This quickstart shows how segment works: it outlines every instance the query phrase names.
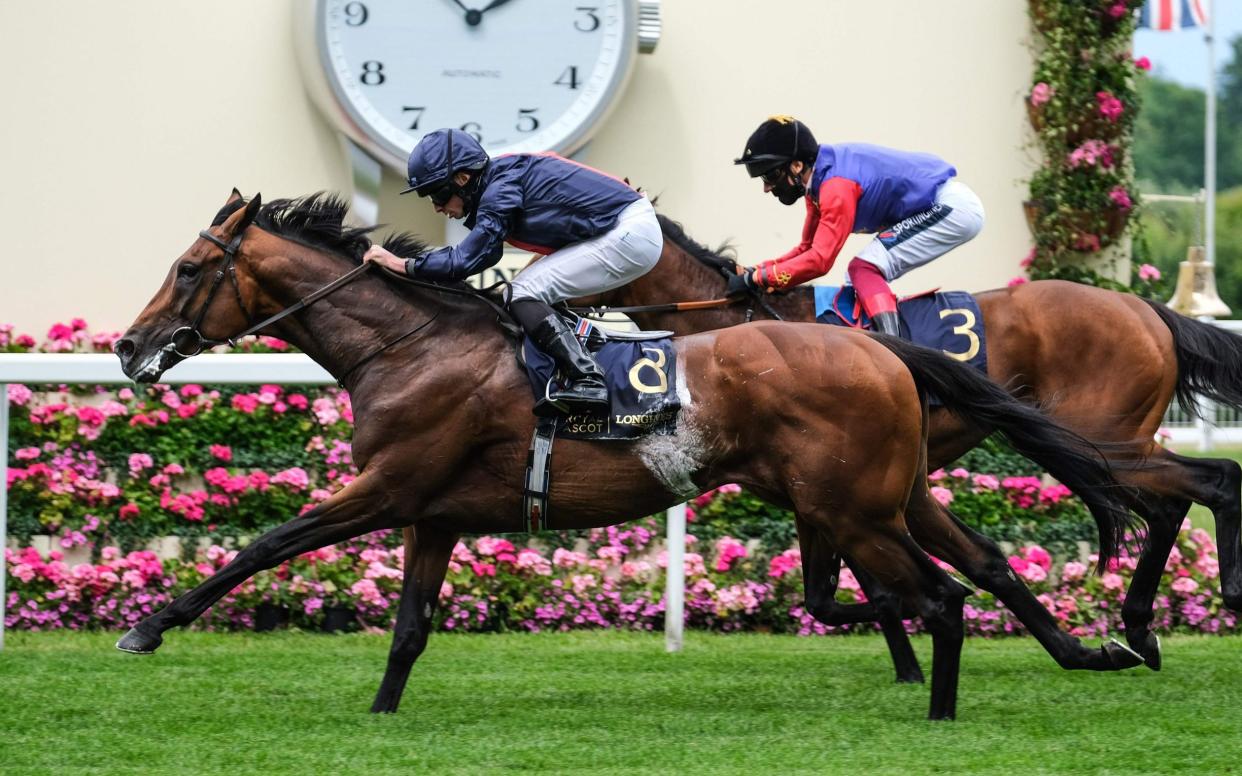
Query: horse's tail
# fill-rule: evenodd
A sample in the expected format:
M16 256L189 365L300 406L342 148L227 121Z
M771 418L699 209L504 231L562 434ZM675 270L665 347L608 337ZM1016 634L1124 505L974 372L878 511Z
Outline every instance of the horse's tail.
M1122 500L1128 489L1116 480L1107 459L1095 444L1057 423L1038 408L1020 401L974 369L937 351L892 337L876 336L878 340L904 362L921 390L937 398L943 406L973 426L999 431L1017 451L1039 464L1082 499L1097 522L1099 537L1099 568L1103 570L1127 540L1126 533L1140 527L1139 519L1132 515ZM1131 446L1117 446L1119 454L1122 448L1133 455L1136 449Z
M1242 336L1178 313L1158 302L1144 299L1172 333L1178 368L1178 379L1175 391L1177 401L1184 410L1195 416L1200 412L1196 396L1206 397L1215 402L1242 410Z

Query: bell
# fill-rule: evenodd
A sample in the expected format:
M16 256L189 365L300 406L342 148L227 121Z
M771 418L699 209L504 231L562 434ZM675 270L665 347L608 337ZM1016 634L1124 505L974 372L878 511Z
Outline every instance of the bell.
M1190 246L1187 253L1187 260L1180 263L1177 283L1174 295L1167 303L1170 308L1182 314L1194 317L1228 317L1232 311L1218 296L1214 271L1214 264L1207 262L1204 248L1200 246Z

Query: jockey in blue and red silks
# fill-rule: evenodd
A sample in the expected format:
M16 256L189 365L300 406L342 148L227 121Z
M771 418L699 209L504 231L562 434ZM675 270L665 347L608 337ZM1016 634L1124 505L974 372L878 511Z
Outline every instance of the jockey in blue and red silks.
M744 154L733 163L745 165L751 177L762 177L765 193L770 192L783 204L792 205L805 195L807 214L800 244L784 255L740 271L729 283L730 294L751 290L781 291L828 273L849 233L879 233L848 265L848 274L865 311L880 331L899 337L900 330L895 297L888 283L973 238L984 225L984 209L972 190L955 178L956 168L934 155L901 151L867 144L819 145L808 127L790 116L775 116L764 121L748 140Z
M655 267L664 242L652 203L622 180L553 154L510 154L491 158L473 137L457 129L438 129L423 137L408 157L408 189L430 199L438 213L464 221L470 233L457 245L429 251L417 257L398 257L379 246L371 246L364 258L410 276L426 279L460 280L498 263L505 243L546 256L523 269L512 282L508 309L536 346L556 363L568 383L535 407L538 415L608 412L609 400L604 375L592 354L581 345L571 327L549 306L568 299L596 294L627 284Z

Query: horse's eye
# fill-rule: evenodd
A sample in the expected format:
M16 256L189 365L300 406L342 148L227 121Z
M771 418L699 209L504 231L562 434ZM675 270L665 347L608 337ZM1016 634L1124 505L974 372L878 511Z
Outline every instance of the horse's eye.
M192 279L198 275L199 269L198 265L189 263L184 263L178 267L178 275L182 278Z

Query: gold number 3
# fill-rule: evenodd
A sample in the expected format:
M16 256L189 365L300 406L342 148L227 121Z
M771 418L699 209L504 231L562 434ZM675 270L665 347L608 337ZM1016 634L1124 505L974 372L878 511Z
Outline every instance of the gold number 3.
M654 354L655 358L641 358L636 361L628 372L629 381L632 387L639 392L649 394L666 392L668 388L667 376L663 369L666 362L666 356L663 350L656 348L649 348L643 347L643 353ZM645 367L649 367L655 370L658 377L658 384L654 386L643 383L639 376L641 371Z
M961 315L964 321L960 326L956 326L952 329L952 333L966 337L969 341L969 347L965 352L957 353L946 350L942 352L953 358L964 362L970 360L978 354L980 347L980 342L978 336L973 330L976 320L974 313L968 309L945 309L940 311L939 316L942 320L951 315Z

